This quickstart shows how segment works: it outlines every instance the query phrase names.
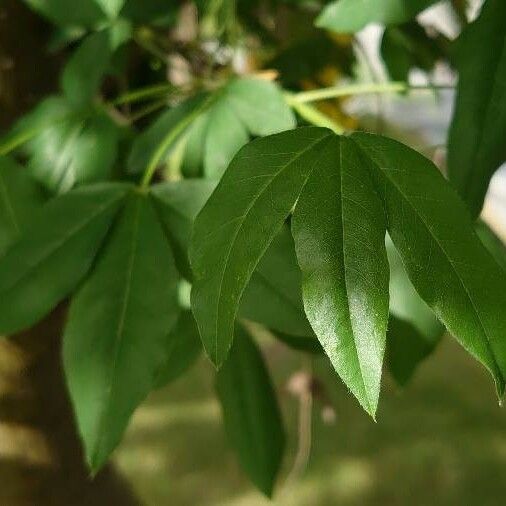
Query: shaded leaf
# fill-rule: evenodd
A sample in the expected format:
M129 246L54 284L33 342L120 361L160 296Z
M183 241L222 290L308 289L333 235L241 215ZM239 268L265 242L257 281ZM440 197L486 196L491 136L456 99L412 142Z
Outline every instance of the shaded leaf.
M148 197L136 192L132 192L105 245L91 274L72 301L65 330L63 352L66 377L88 463L92 471L96 472L105 462L120 440L132 413L153 387L159 370L170 350L167 337L178 316L177 291L177 276L170 248Z
M471 210L474 217L479 216L490 180L494 172L506 159L506 72L506 3L502 0L487 0L478 19L466 28L459 41L456 63L459 74L459 80L454 115L449 133L448 146L448 171L449 177Z
M255 140L246 146L238 153L196 220L190 248L190 257L195 279L192 291L192 307L206 352L218 368L226 358L233 339L234 322L242 294L257 264L289 215L310 175L319 162L319 154L330 138L331 131L315 128L303 128L297 130Z
M159 388L164 386L173 381L182 375L196 362L200 355L202 350L202 346L196 323L193 316L190 311L185 311L180 314L178 321L168 336L167 343L166 359L159 369L156 377L155 388Z
M480 239L485 247L491 254L499 265L506 271L506 246L504 243L484 221L478 220L475 225L475 229Z
M243 317L262 324L270 329L281 333L300 337L305 336L314 339L314 334L304 312L302 299L301 284L302 276L296 259L294 243L287 226L283 226L280 231L275 237L260 261L249 282L242 297L238 314Z
M126 193L128 186L121 184L100 184L72 191L51 201L43 207L36 217L24 230L22 235L0 258L0 334L11 334L29 327L38 321L73 291L88 271L104 237Z
M389 237L386 243L390 270L390 316L387 337L387 360L390 371L397 382L403 386L410 380L420 362L432 352L443 336L445 329L437 319L432 311L420 297L409 279L401 258Z
M188 279L192 278L191 270L188 259L188 250L193 223L196 216L210 196L217 184L213 181L196 179L162 183L152 187L151 191L165 231L172 245L177 265L182 274Z
M378 23L386 25L403 23L413 18L420 12L440 0L335 0L325 7L316 22L317 26L341 33L353 33L360 30L370 23Z
M386 228L383 206L374 189L363 158L352 141L335 136L320 152L318 167L309 178L295 209L292 226L298 260L303 276L302 286L305 311L319 340L337 372L368 413L374 417L378 403L388 318L388 279L389 273L384 241Z
M69 5L69 0L24 0L30 7L56 24L61 25L93 26L98 22L104 19L104 14L94 0L76 0L72 1L72 5Z
M478 239L464 204L432 163L421 155L396 141L375 135L356 133L352 137L373 163L372 173L386 206L389 233L402 258L410 279L419 294L432 309L440 320L465 348L487 368L494 377L499 395L504 392L504 376L506 372L506 317L503 309L506 305L506 274L497 265Z
M108 16L114 18L118 15L122 8L125 3L125 0L94 0Z
M237 327L235 340L229 358L217 374L216 387L222 407L225 428L230 442L237 454L240 464L255 485L267 496L271 496L276 478L280 468L285 446L285 436L280 412L273 387L260 352L254 342L241 327Z
M0 157L0 256L9 245L20 236L23 229L34 217L44 202L45 197L40 187L27 173L24 167L20 166L10 159L4 157Z

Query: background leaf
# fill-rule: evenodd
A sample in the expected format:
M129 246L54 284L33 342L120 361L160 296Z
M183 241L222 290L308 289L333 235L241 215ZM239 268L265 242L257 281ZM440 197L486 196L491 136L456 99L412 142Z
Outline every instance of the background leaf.
M62 300L72 292L88 271L104 237L119 207L128 187L122 184L101 184L72 191L51 201L43 207L34 220L24 230L22 235L0 258L0 333L6 335L20 331L31 326L50 311Z
M503 395L506 370L506 315L501 308L506 307L506 276L483 246L476 235L464 204L432 163L417 152L393 140L371 134L357 133L351 136L373 162L376 185L381 192L387 211L389 233L402 258L410 279L419 294L466 350L484 365L494 377L499 395Z
M98 22L104 19L104 13L93 0L57 0L24 0L30 7L56 24L61 25L93 26Z
M432 352L443 336L445 329L437 319L432 311L419 296L408 277L400 256L389 237L386 242L390 272L390 316L387 337L387 360L390 372L399 385L404 386L411 378L420 362Z
M28 169L34 177L50 190L59 193L67 191L77 184L104 180L110 177L113 165L116 160L120 133L119 129L105 113L94 113L90 110L75 109L63 97L50 97L42 102L16 125L13 132L32 131L36 133L30 141L23 146L22 153L28 157Z
M41 188L27 173L25 168L17 164L9 158L4 157L0 157L0 256L9 245L20 236L23 229L34 217L46 199Z
M108 16L113 18L117 16L121 10L125 3L125 0L94 0L102 9Z
M271 496L276 478L281 465L285 444L285 436L280 412L270 378L260 352L253 341L241 327L237 327L235 340L229 357L217 375L216 388L221 402L225 427L230 443L236 452L242 467L256 486L267 496Z
M370 23L378 23L387 25L403 23L413 18L420 12L440 0L337 0L327 5L317 19L317 26L337 32L352 33L357 32Z
M302 286L305 311L318 338L336 371L367 412L374 417L378 403L388 318L388 265L384 242L386 227L383 206L375 191L361 155L353 143L344 138L335 137L321 149L317 168L308 179L294 212L292 227L298 260L303 276Z
M167 335L176 321L179 309L177 303L177 276L170 248L148 197L132 192L92 272L72 302L64 337L64 356L65 374L90 468L95 472L103 465L120 440L132 413L154 386L157 374L170 350Z
M482 208L489 182L494 172L506 159L506 145L504 141L506 137L506 3L502 0L487 0L477 20L467 27L462 34L458 44L456 62L459 73L459 80L454 115L449 133L448 146L448 171L449 177L469 207L474 217L478 216Z
M164 363L160 366L156 377L155 388L160 388L175 380L185 373L198 359L202 350L202 345L194 317L190 311L185 311L180 314L177 322L169 334L167 341Z

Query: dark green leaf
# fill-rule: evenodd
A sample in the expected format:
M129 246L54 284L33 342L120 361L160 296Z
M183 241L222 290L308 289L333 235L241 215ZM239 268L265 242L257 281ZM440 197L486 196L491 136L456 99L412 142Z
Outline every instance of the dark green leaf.
M132 192L92 272L72 302L64 337L64 361L66 377L87 459L92 471L96 472L105 462L120 440L132 413L153 387L158 372L170 350L167 336L176 320L179 309L177 302L177 278L171 250L148 197L137 192Z
M126 193L128 186L120 184L100 184L72 191L49 202L38 214L35 220L25 227L23 235L0 259L0 334L11 334L29 327L40 319L72 292L88 271L104 237Z
M459 82L454 116L450 130L448 144L448 169L450 178L468 205L474 217L478 216L481 210L489 182L494 172L506 159L506 60L506 2L502 0L487 0L478 19L466 28L459 42L457 60L457 68L459 72Z
M69 0L24 0L30 7L44 16L54 23L60 25L92 26L104 19L104 13L93 0L73 0L69 6Z
M506 305L506 274L497 265L478 239L465 206L432 163L416 152L395 141L374 135L359 133L351 136L372 161L375 181L385 203L387 212L389 233L401 256L411 281L420 295L463 346L488 369L495 379L498 393L502 396L506 371L506 316L504 312Z
M21 232L28 222L32 220L44 202L44 195L40 188L33 179L27 173L24 167L18 165L8 158L0 157L0 255L4 252L7 246L20 236Z
M180 314L177 323L168 336L167 345L166 359L158 371L156 379L155 388L159 388L164 386L173 381L185 373L196 361L200 355L202 350L202 346L195 320L190 311L185 311Z
M302 277L296 260L294 243L288 228L284 226L269 246L254 272L241 300L239 315L243 317L262 324L270 329L278 332L295 336L305 336L311 339L315 338L314 334L305 315L302 301L301 284Z
M278 340L282 342L287 346L295 350L315 354L323 354L324 351L316 336L312 337L302 336L297 336L283 333L278 331L274 331L273 334Z
M191 271L188 260L188 250L193 223L196 216L210 196L216 186L215 181L196 180L184 180L176 182L168 182L155 185L152 189L152 194L164 228L173 248L178 268L186 278L191 279Z
M242 149L235 158L196 220L190 250L190 257L195 279L192 291L192 306L207 354L216 366L220 366L226 358L233 339L234 322L242 294L256 266L290 213L313 170L320 161L319 155L325 145L331 138L331 131L315 128L304 128L253 141Z
M225 427L230 442L237 454L241 465L252 481L265 495L271 496L276 478L279 471L285 446L285 436L280 412L273 387L260 352L255 344L243 329L237 327L236 338L229 357L217 375L217 391L221 402Z
M386 25L403 23L413 18L420 12L440 0L336 0L327 5L317 19L317 26L331 30L340 33L353 33L358 31L370 23L380 23Z
M400 26L394 26L386 28L382 38L381 47L381 54L389 74L392 80L403 81L408 81L410 69L418 68L427 72L432 71L437 61L446 56L446 48L447 42L444 36L439 34L434 37L429 37L425 29L415 22L411 22Z
M43 102L33 111L17 124L13 132L34 130L36 134L23 148L23 152L28 158L28 168L35 178L51 190L57 192L65 192L77 184L103 180L109 177L116 158L119 139L119 129L106 114L74 109L66 100L60 97L51 97Z
M388 265L385 247L386 226L383 207L374 189L363 158L352 141L336 136L320 150L317 170L310 176L294 212L292 227L298 260L303 276L302 286L305 311L314 330L337 372L368 413L374 417L378 403L388 318Z

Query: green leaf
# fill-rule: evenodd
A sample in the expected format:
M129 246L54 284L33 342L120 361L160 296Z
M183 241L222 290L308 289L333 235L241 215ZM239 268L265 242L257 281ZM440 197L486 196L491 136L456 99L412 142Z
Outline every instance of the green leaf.
M395 141L370 134L358 133L351 136L373 163L372 173L386 207L389 233L402 258L410 279L419 294L466 350L481 362L493 375L499 395L503 395L506 370L506 317L504 311L506 304L506 276L480 242L474 230L465 206L432 163L418 153Z
M185 373L196 361L200 356L202 349L200 338L194 317L190 311L185 311L180 314L178 321L168 336L166 348L170 351L165 352L166 357L164 362L157 372L155 388L160 388L175 380Z
M177 276L171 251L148 196L133 191L130 196L107 241L90 276L72 301L65 330L63 355L66 377L88 463L94 473L101 468L120 440L132 413L154 386L157 374L170 350L167 336L178 316L177 291Z
M206 352L217 367L224 363L233 339L234 322L242 294L257 264L289 215L310 175L319 162L322 149L331 138L331 131L315 128L304 128L256 140L242 148L236 156L196 220L190 250L190 257L195 279L192 291L192 307Z
M427 8L440 0L338 0L332 2L324 8L316 22L317 26L331 30L340 33L353 33L360 30L370 23L378 23L386 25L399 24L408 21Z
M439 342L445 330L432 311L420 297L409 279L401 258L389 237L386 243L390 272L390 317L387 335L387 360L390 371L397 382L402 386L406 385L413 375L418 364L431 353Z
M125 4L125 0L94 0L101 8L110 18L116 18L119 13Z
M103 30L87 36L81 43L68 61L63 71L61 78L61 87L65 95L70 102L79 107L88 104L97 92L101 84L102 79L107 69L112 56L112 52L109 43L109 34L107 30Z
M410 69L418 68L427 72L431 72L439 59L443 59L447 54L446 48L447 42L446 38L440 34L436 36L430 37L422 26L415 22L411 22L400 26L394 26L386 28L381 41L381 54L389 74L392 80L401 81L408 81Z
M418 365L428 356L433 352L434 345L428 341L426 336L419 332L415 326L408 321L400 319L391 315L389 321L387 336L387 348L386 359L390 373L400 387L406 386L411 379ZM438 334L437 338L438 342L442 334Z
M4 253L5 249L16 239L20 236L22 231L28 222L32 220L41 207L45 200L43 193L40 188L33 179L27 173L24 167L20 166L8 158L0 157L0 255Z
M223 174L230 161L240 148L249 141L249 134L245 127L239 118L225 101L221 101L212 108L208 115L207 126L204 150L204 175L208 178L218 180Z
M89 270L104 237L126 193L128 186L121 184L100 184L72 191L51 201L42 208L35 219L25 228L21 237L0 258L0 333L6 335L15 333L29 327L37 322L73 291Z
M302 276L296 259L294 242L288 227L284 225L279 234L277 234L261 259L248 284L242 297L239 310L240 316L259 323L278 333L288 334L299 338L305 336L311 339L315 338L314 334L304 312L302 299L301 284Z
M158 211L162 224L172 246L178 268L183 275L188 279L192 278L188 257L188 250L193 223L196 216L210 196L216 186L215 181L197 180L183 180L175 182L166 182L153 186L151 190L154 200L155 206Z
M501 267L506 271L506 246L503 242L486 223L479 219L475 224L475 229L480 239L485 247L490 253Z
M32 131L36 135L22 147L23 154L28 157L28 169L36 179L52 191L61 193L67 191L77 184L106 180L110 175L117 156L119 137L119 129L107 115L86 110L76 109L62 97L51 97L42 102L29 114L20 120L13 130L13 135L17 132Z
M31 8L47 18L54 23L58 25L63 25L92 26L104 19L104 14L94 0L74 0L70 6L68 0L24 0Z
M237 335L229 357L217 375L216 387L222 407L225 428L231 445L237 453L241 466L256 486L267 496L271 496L276 478L280 468L285 446L285 436L280 412L272 384L261 354L256 345L242 328L237 327Z
M478 19L466 28L459 42L456 64L459 72L459 81L454 114L449 134L448 147L448 169L449 177L471 210L474 217L479 216L490 180L494 172L506 159L506 73L506 3L502 0L487 0Z
M367 412L374 418L378 402L388 317L388 265L385 247L386 225L382 203L375 192L363 158L352 141L336 136L320 150L317 170L310 176L294 212L292 227L298 260L303 276L302 286L305 310L311 324L334 368Z
M232 80L210 97L195 97L164 113L158 119L135 143L128 164L130 173L140 172L146 165L152 154L166 139L170 140L162 161L176 146L178 141L185 135L186 141L182 164L183 173L197 174L199 167L208 178L219 179L236 152L248 141L250 136L263 136L290 129L295 126L295 117L276 84L262 79L252 78L239 78Z

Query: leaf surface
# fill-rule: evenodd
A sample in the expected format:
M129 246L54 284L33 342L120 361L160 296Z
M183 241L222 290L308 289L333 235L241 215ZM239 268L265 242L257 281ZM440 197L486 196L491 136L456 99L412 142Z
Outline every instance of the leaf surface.
M120 440L132 413L153 387L159 370L170 350L167 337L178 316L177 291L177 276L170 247L165 237L149 198L141 194L132 192L105 245L90 276L72 301L65 330L63 350L65 373L88 463L93 472L101 468Z
M225 428L230 443L236 452L241 465L252 481L265 495L271 496L276 478L280 468L285 446L285 434L275 392L261 354L254 342L242 328L238 327L235 341L228 359L217 374L216 385L222 408Z
M309 179L294 212L292 227L298 260L303 276L302 286L305 311L318 338L336 371L367 412L374 418L378 402L388 317L388 279L389 273L385 247L386 224L382 203L374 189L362 155L351 140L335 136L324 148L317 168Z
M123 184L100 184L72 191L51 201L43 207L36 217L24 230L21 236L0 258L0 333L8 335L30 327L44 316L73 291L89 270L102 241L129 187Z

